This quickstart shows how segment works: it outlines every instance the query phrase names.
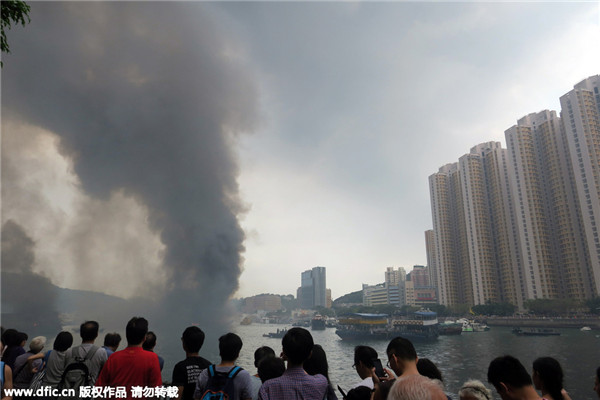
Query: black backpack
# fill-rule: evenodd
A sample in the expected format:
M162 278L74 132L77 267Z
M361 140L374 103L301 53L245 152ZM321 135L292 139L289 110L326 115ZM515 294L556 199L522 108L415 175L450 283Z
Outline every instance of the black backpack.
M215 365L209 365L208 370L209 376L206 389L201 398L201 400L234 400L234 379L239 372L243 370L240 366L235 366L228 372L220 372L215 370Z
M79 393L79 386L92 386L92 379L90 372L91 359L100 348L94 345L88 352L84 358L78 356L80 345L71 349L72 355L76 354L75 356L70 358L70 362L65 369L61 377L61 379L57 387L61 391L64 389L74 389L77 394ZM76 399L80 397L77 395L71 398Z

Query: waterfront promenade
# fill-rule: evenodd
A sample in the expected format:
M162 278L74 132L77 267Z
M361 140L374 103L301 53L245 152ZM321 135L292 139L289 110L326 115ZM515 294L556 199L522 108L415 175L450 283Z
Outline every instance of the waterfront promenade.
M596 330L600 330L600 317L568 318L555 317L537 318L500 317L488 318L482 319L490 326L523 327L565 328L575 328L579 329L586 326Z

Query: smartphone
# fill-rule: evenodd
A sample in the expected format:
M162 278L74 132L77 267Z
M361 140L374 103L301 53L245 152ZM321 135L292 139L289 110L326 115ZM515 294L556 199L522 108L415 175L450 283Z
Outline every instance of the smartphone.
M375 372L378 377L385 377L387 376L383 368L381 361L378 359L374 359L373 361L375 369Z

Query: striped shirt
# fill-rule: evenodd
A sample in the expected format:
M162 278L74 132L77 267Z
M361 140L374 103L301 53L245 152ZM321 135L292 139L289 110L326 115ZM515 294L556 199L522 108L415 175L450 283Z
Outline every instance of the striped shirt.
M281 377L272 379L265 382L262 386L259 392L259 400L323 400L327 390L328 383L326 378L320 374L312 376L307 374L301 367L293 367L287 369Z

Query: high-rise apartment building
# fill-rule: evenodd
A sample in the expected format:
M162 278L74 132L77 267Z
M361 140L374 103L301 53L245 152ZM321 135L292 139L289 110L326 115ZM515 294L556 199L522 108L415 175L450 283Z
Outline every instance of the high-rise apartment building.
M433 232L426 234L428 261L433 268L432 275L437 282L440 303L449 305L507 301L521 308L524 300L540 298L572 298L581 300L600 294L600 243L597 226L600 220L600 77L596 75L576 85L574 90L561 97L562 119L553 111L534 113L519 119L517 124L505 131L507 149L502 149L499 142L484 143L474 147L456 163L445 165L429 178L433 226Z
M297 297L301 308L306 309L311 309L318 306L327 307L328 304L327 299L326 276L326 267L315 267L310 270L302 272L301 277L301 285L297 291Z

